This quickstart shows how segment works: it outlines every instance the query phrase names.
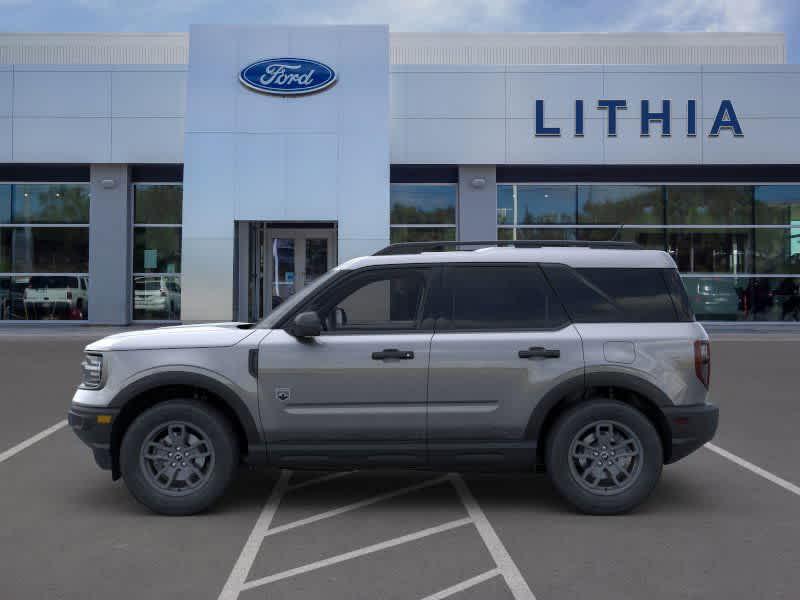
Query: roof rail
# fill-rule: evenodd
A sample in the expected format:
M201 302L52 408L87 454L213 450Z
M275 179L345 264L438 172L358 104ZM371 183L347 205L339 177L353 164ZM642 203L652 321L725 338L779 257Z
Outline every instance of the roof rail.
M374 256L408 254L418 254L424 252L475 250L487 247L537 248L548 247L580 247L602 249L616 249L631 250L642 249L639 245L633 242L607 241L548 240L493 240L489 241L442 241L408 242L392 244L374 253Z

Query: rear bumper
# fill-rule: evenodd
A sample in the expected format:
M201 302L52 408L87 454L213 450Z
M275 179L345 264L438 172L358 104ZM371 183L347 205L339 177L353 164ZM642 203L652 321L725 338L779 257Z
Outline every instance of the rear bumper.
M699 448L714 437L718 427L719 411L718 407L712 404L703 404L701 405L672 407L664 408L663 410L671 431L672 438L671 443L671 453L666 463L673 463L685 457Z
M68 422L75 433L92 451L95 461L100 468L106 470L111 470L113 465L111 450L111 435L113 423L119 412L118 410L103 408L95 408L72 405L68 413ZM110 423L98 423L98 416L111 416Z

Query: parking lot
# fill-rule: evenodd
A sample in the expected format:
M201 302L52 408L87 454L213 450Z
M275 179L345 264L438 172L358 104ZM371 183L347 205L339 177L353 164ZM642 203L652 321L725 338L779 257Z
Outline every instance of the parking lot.
M620 517L588 517L571 512L555 495L544 476L504 476L388 471L334 474L245 469L225 498L210 514L181 518L155 516L135 502L122 484L95 467L90 453L62 422L78 375L81 347L109 331L91 328L52 332L40 329L0 331L0 515L0 597L27 599L147 598L304 599L555 599L796 598L800 584L800 451L798 394L800 334L721 334L713 338L712 394L721 409L720 430L714 444L720 450L703 449L678 464L667 467L653 497L636 513Z

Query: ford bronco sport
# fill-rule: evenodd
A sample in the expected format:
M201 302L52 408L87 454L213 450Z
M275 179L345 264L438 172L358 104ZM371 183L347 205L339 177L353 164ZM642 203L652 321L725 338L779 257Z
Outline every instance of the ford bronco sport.
M457 242L399 244L340 265L277 307L262 322L189 325L115 334L86 346L82 381L72 401L68 420L78 436L92 448L97 464L123 480L135 498L157 513L189 514L206 509L224 493L240 462L292 468L337 469L390 466L442 470L528 471L543 467L559 494L577 509L592 514L619 514L640 505L654 489L664 464L680 460L715 435L719 411L709 400L710 353L707 333L694 318L675 265L669 254L623 243Z

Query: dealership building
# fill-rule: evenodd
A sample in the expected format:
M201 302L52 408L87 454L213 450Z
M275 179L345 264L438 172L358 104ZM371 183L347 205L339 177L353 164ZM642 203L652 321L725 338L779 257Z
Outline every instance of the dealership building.
M392 242L434 240L623 240L669 252L676 261L699 320L795 322L800 316L800 68L786 63L784 34L670 33L642 34L459 34L391 33L386 26L198 26L179 34L0 34L0 323L43 321L106 324L157 321L255 320L333 266L352 257L372 253Z

